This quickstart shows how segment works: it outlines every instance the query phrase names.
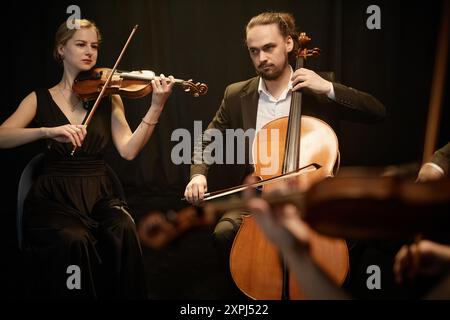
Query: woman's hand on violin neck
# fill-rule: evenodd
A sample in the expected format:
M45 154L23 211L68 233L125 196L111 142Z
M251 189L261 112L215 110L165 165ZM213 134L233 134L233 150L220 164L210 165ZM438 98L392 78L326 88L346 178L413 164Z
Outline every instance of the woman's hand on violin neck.
M173 76L169 76L167 79L162 73L159 78L157 77L151 81L153 91L152 95L152 99L151 106L153 108L161 109L162 110L166 102L172 91L172 89L175 83L175 80Z
M77 147L81 147L84 140L87 134L86 125L76 125L68 124L62 126L47 128L44 129L46 133L46 137L62 143L72 143L72 145Z

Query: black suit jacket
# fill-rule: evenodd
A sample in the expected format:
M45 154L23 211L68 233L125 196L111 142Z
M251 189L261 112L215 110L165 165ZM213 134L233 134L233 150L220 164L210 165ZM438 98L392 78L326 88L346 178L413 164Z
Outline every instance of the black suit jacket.
M338 83L333 82L335 101L331 100L326 97L304 92L302 103L302 114L311 116L321 119L331 126L335 132L339 133L339 120L345 120L369 123L379 121L385 117L385 107L373 96ZM227 87L220 107L207 129L213 128L218 129L224 133L226 129L241 129L245 130L256 127L256 122L259 94L258 89L259 77L255 77L248 80L232 84ZM220 182L215 184L219 188L227 187L240 184L247 174L253 172L253 167L248 164L249 160L248 143L251 147L251 141L247 141L246 145L245 164L237 165L220 165L216 167ZM210 166L205 163L195 163L194 158L191 167L191 177L196 174L208 175ZM203 141L201 148L204 149L210 142ZM210 183L212 179L208 179L209 190L214 190Z

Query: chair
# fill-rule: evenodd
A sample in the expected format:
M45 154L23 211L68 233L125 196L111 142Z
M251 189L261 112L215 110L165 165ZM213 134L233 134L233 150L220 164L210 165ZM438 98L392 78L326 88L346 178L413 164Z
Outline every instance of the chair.
M31 159L22 172L19 182L18 189L17 201L16 222L18 242L18 246L21 251L23 248L23 212L25 200L34 182L39 175L42 171L44 160L44 154L40 153ZM112 168L106 163L106 167L116 193L120 199L125 200L125 193L122 185L119 178Z

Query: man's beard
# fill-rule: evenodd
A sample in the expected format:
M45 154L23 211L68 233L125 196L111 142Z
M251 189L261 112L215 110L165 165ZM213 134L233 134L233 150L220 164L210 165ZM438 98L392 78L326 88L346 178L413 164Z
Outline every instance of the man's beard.
M256 70L257 74L260 76L265 80L270 80L268 81L276 80L281 76L284 70L284 68L285 66L286 68L287 62L284 67L283 68L276 69L270 72L267 72L263 71L263 67L259 66ZM273 67L273 65L270 66Z

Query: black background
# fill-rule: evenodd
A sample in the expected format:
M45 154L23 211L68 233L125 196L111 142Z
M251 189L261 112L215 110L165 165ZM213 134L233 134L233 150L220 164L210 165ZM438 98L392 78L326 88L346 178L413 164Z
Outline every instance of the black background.
M130 204L138 216L151 209L170 208L183 192L189 176L189 165L174 165L170 160L171 149L177 142L170 141L172 131L177 128L185 128L192 132L194 120L201 120L205 128L218 108L226 85L252 77L255 73L244 44L244 27L250 17L267 10L292 12L296 18L298 29L309 33L312 38L312 45L322 48L322 55L308 62L308 68L319 71L334 71L339 82L370 93L384 103L389 114L383 122L371 125L348 123L342 124L340 147L343 165L382 166L421 161L425 128L442 6L441 1L414 2L392 1L348 1L230 0L226 1L186 0L170 0L92 1L60 1L26 2L14 1L3 5L3 15L15 19L5 26L3 34L3 74L8 76L2 88L3 102L0 109L0 122L11 115L25 96L37 87L51 87L59 81L62 72L52 57L54 33L61 22L69 16L66 12L67 5L76 4L81 8L81 15L96 22L104 37L97 66L112 67L133 26L138 23L139 28L119 67L123 70L147 69L184 79L192 79L209 84L209 91L206 96L194 98L180 90L175 89L167 104L154 134L139 156L131 162L121 159L112 149L108 157L110 164L117 172L125 187ZM40 151L40 142L21 147L1 151L2 171L2 209L5 243L12 258L15 253L15 200L18 181L21 171L34 154ZM138 125L150 102L150 95L140 100L125 100L126 114L132 129ZM447 80L442 110L437 148L450 140L449 118L450 106ZM367 6L377 4L381 10L381 30L369 30L366 26Z

